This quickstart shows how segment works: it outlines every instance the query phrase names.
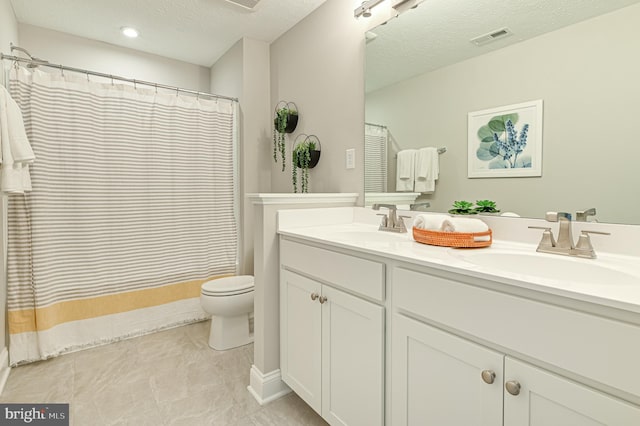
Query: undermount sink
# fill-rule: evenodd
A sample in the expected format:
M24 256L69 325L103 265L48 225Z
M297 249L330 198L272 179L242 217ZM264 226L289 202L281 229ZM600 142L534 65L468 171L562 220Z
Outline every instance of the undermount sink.
M640 276L623 270L619 265L609 263L600 259L584 259L532 252L487 249L477 250L460 250L452 249L449 253L456 258L475 265L515 274L559 281L579 282L584 284L605 285L640 285Z
M348 242L361 242L365 243L372 242L394 243L395 242L410 241L407 233L400 233L372 230L373 231L365 230L343 230L330 233L329 237L337 241Z

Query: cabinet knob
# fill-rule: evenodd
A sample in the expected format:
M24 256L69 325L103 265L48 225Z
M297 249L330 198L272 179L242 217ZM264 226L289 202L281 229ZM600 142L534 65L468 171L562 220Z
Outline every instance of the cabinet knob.
M519 395L521 388L521 386L519 382L514 380L510 380L505 383L505 387L507 391L508 392L512 395L517 396L515 395Z
M483 381L488 384L493 384L495 380L496 376L495 372L491 370L483 370L481 374Z
M322 305L323 304L328 300L326 297L321 296L319 297L319 301Z
M310 299L314 301L318 299L319 295L316 293L312 293L310 297L312 298Z

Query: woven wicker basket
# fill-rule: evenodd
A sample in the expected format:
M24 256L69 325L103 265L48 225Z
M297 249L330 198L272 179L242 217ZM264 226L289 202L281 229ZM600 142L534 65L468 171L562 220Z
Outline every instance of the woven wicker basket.
M472 248L487 247L492 244L492 232L490 229L486 232L474 233L464 233L437 231L421 229L413 227L413 236L415 240L420 243L439 246L466 248ZM476 241L474 237L484 237L489 236L488 241Z

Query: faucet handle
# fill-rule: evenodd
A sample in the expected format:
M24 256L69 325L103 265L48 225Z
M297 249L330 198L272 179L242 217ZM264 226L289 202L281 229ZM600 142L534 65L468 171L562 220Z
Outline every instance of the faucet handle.
M540 229L544 230L541 241L539 242L538 249L543 248L556 247L556 242L553 235L551 228L549 227L530 226L527 228L534 229Z
M571 221L573 216L569 213L565 212L547 212L545 216L545 219L550 222L557 222L561 220L566 220Z
M426 208L425 209L430 207L430 203L428 202L424 202L420 203L410 204L410 210L412 211L416 211L420 209L422 207Z
M576 220L580 222L586 222L589 216L595 216L596 214L596 208L590 208L585 210L576 212Z
M382 216L381 225L380 223L380 228L383 228L387 226L387 215L383 213L378 213L377 216Z
M592 258L596 258L596 255L590 239L590 234L609 235L611 234L608 232L582 230L575 248L579 253L578 256Z
M399 215L398 217L397 224L397 228L401 229L400 230L400 232L407 232L407 229L403 219L410 219L413 217L411 216L403 215Z

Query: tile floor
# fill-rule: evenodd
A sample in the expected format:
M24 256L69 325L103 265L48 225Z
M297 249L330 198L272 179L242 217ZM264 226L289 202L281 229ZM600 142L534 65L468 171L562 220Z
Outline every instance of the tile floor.
M13 368L4 391L0 397L0 402L57 402L70 403L71 425L78 426L123 425L183 425L187 426L264 425L327 425L324 421L294 393L261 407L246 389L253 357L253 344L220 353L209 348L207 344L210 322L206 321L65 355L46 361Z

